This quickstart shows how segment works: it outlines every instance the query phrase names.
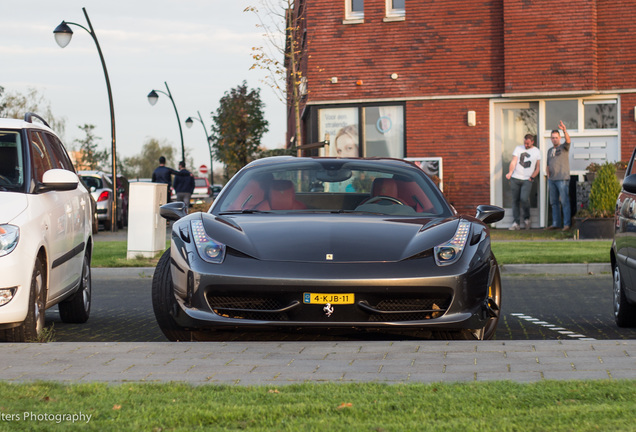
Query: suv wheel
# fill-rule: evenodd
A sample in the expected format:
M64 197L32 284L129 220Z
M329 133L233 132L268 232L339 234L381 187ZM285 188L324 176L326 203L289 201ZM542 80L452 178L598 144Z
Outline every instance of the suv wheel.
M79 289L68 299L58 304L60 316L63 322L68 323L84 323L88 320L90 313L92 289L91 278L90 257L87 250L84 257L81 280Z
M16 327L2 331L0 331L0 339L9 342L22 342L37 341L40 332L44 329L45 321L46 293L46 278L44 272L44 267L39 257L37 257L35 263L31 281L29 302L27 315L24 322Z
M615 322L620 327L631 327L636 326L636 305L630 304L627 300L625 294L625 287L618 264L615 262L613 270L613 302Z

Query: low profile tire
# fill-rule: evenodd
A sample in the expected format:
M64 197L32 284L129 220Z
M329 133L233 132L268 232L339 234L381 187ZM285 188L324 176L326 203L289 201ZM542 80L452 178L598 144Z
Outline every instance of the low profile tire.
M84 255L80 285L78 290L70 298L58 304L59 313L63 322L68 323L84 323L89 319L92 299L92 285L91 278L90 257L88 251Z
M618 327L632 327L636 326L636 305L629 303L625 295L625 287L618 264L616 262L613 266L613 305L615 322Z
M44 328L45 322L46 292L46 279L44 271L44 267L40 259L36 258L31 282L29 302L27 315L24 322L16 327L0 332L0 338L8 342L22 342L37 341L39 335Z
M485 325L480 329L473 331L474 339L481 340L489 340L493 338L500 318L501 310L502 289L499 269L495 260L495 273L493 277L492 282L488 289L488 300L492 310L495 315L494 317L489 318Z
M192 341L192 336L191 332L184 329L175 322L170 312L176 306L170 269L170 248L164 252L157 265L153 276L152 285L152 300L153 308L158 325L165 336L171 341Z

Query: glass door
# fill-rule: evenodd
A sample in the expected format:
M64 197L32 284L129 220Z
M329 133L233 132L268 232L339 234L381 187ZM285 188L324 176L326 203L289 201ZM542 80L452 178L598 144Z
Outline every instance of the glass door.
M536 136L538 130L539 102L517 102L513 103L495 103L494 146L493 160L495 160L493 178L495 204L502 207L506 210L506 216L497 226L502 227L508 227L513 223L512 213L512 198L510 190L510 181L504 176L508 173L513 151L515 147L523 144L523 137L529 133ZM535 181L531 194L531 227L539 227L544 224L541 216L541 203L543 178L539 176L540 181ZM540 149L541 143L536 142Z

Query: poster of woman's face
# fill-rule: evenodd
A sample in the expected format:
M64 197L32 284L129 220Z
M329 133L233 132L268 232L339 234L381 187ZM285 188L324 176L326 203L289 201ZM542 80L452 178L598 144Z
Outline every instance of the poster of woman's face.
M358 157L360 154L359 149L360 145L358 132L359 124L357 108L331 108L319 110L319 139L324 139L328 135L330 140L329 154L323 154L324 156L345 157Z

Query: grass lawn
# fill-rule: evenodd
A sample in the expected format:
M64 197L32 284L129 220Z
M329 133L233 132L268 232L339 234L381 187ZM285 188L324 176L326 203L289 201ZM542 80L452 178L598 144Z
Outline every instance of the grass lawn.
M0 384L0 429L8 431L78 429L104 431L180 431L203 430L298 431L407 431L424 430L457 431L634 431L636 388L634 381L544 381L536 383L491 382L390 385L374 383L357 384L335 383L247 387L214 385L192 386L181 384L131 384L111 385L94 383L65 385L53 383ZM80 415L85 416L75 422L54 420L56 414Z

